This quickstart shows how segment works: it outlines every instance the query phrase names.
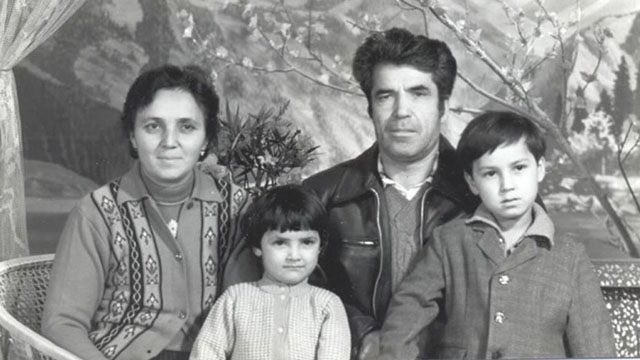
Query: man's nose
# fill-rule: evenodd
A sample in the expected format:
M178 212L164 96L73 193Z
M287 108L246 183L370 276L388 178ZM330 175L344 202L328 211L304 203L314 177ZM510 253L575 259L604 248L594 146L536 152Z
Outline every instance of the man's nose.
M401 118L404 117L408 116L409 112L409 100L407 94L400 92L399 92L396 98L395 107L396 105L396 116Z

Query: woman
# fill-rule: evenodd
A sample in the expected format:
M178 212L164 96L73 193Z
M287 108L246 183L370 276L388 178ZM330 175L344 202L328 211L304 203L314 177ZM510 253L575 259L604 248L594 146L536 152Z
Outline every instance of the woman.
M206 312L220 293L223 272L237 257L231 255L237 215L248 202L245 192L228 181L213 178L196 167L196 163L204 158L217 135L219 127L217 117L219 101L207 75L196 67L163 66L146 72L139 76L128 91L121 120L130 143L131 156L138 159L127 173L83 198L70 214L57 248L52 277L42 322L42 333L54 342L84 359L186 359Z

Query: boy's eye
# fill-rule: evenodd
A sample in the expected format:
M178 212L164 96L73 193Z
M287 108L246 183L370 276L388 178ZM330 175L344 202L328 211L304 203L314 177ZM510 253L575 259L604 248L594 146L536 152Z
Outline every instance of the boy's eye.
M519 164L515 166L515 169L518 171L520 171L526 168L527 167L526 164Z
M484 178L485 177L491 177L495 175L496 175L496 171L490 170L492 171L487 171L482 174Z

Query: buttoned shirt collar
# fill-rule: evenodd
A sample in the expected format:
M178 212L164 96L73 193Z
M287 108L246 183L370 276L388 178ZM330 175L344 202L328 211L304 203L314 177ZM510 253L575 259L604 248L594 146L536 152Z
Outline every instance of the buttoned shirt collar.
M544 239L548 242L550 246L554 246L554 225L550 218L543 208L535 202L532 207L533 214L533 221L522 237L522 239L529 237L535 237ZM470 224L476 222L480 222L489 225L501 234L501 230L494 217L489 211L484 204L481 203L476 210L472 217L465 221L466 224Z
M277 295L284 294L288 294L293 297L301 296L310 293L311 287L306 280L294 285L288 285L276 282L263 276L258 282L258 286L261 290L271 294Z
M122 205L124 202L140 200L146 198L152 198L142 180L140 172L141 170L139 161L136 161L128 172L122 178L120 185L120 191L118 191L117 199L118 205ZM213 201L218 202L222 201L222 197L212 176L208 174L196 174L193 191L190 197L204 201ZM195 172L202 172L196 166Z
M380 156L378 154L377 168L383 187L391 186L400 192L400 194L408 200L411 200L420 190L423 186L427 183L431 184L433 180L433 176L437 168L438 164L438 158L437 156L431 171L425 180L407 189L402 185L398 183L387 175L384 170L384 167Z

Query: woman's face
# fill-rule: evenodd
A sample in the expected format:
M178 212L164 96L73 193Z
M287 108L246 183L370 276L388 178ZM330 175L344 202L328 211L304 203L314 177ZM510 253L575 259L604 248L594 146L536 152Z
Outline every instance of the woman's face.
M151 179L159 183L176 183L186 178L192 170L199 158L201 151L205 149L207 145L204 113L190 92L180 89L162 89L157 91L153 100L148 106L139 110L135 119L131 140L133 147L137 149L142 168Z

